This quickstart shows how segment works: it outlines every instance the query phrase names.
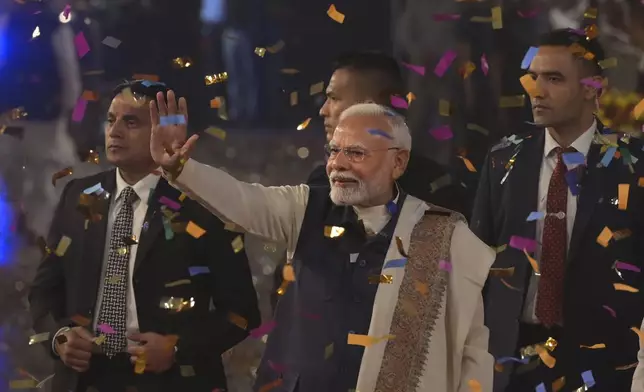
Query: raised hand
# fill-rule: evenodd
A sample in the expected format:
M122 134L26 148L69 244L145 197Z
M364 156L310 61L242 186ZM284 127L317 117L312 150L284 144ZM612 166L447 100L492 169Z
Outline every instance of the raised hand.
M152 132L150 142L151 155L155 162L165 170L171 173L176 172L188 157L198 138L195 134L186 141L187 135L187 104L185 98L180 98L177 103L173 90L167 93L167 103L163 94L158 92L156 101L150 101L150 114L152 125ZM162 125L161 117L181 115L185 119L182 123L166 125Z

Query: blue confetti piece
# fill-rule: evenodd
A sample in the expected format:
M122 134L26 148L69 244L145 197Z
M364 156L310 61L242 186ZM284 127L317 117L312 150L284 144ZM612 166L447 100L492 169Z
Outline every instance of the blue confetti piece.
M568 166L573 165L584 164L585 162L585 157L583 153L579 152L569 152L562 154L562 155L564 163Z
M615 147L609 147L602 158L601 161L602 166L607 167L608 167L610 163L614 157L617 150L617 148Z
M392 268L400 268L405 266L407 262L407 258L403 258L399 259L395 259L387 261L384 266L383 269Z
M102 193L103 190L101 182L96 184L84 190L83 193L88 194L98 193Z
M529 68L532 61L538 50L538 48L536 47L530 47L526 53L522 61L521 65L521 69L527 70Z
M392 135L391 135L385 131L377 129L369 129L368 132L369 134L377 136L381 136L386 138L390 140L392 140L394 139Z
M389 201L386 205L387 210L389 213L389 214L393 216L394 215L398 212L398 207L396 203L392 201Z
M527 218L526 221L534 221L544 219L545 215L545 213L544 212L534 211L535 212L531 212Z
M541 383L536 387L535 392L547 392L546 388L544 383Z
M211 272L207 266L190 266L189 269L190 276L193 276L201 274L207 274Z
M184 115L170 115L168 116L161 116L160 119L160 125L162 126L179 125L185 125L186 121Z
M571 170L570 170L565 173L565 178L572 195L574 196L578 196L581 190L581 188L579 182L580 174L579 176L579 171L575 169Z
M588 370L581 373L582 378L586 386L590 388L594 386L595 385L595 381L591 370Z
M174 231L173 231L170 223L167 219L163 219L163 223L165 235L166 240L172 240L174 237Z
M142 85L146 87L155 86L166 86L166 84L161 82L156 82L148 80L143 80L141 83Z

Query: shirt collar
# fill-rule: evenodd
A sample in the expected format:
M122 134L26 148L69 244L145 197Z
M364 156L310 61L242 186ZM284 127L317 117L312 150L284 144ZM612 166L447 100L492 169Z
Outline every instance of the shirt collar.
M591 145L594 138L595 133L597 129L597 122L598 121L594 120L591 126L572 143L571 147L575 148L576 151L582 153L585 157L588 153ZM545 131L544 157L548 157L556 147L561 147L557 141L552 137L547 127Z
M122 177L120 173L120 169L116 169L116 193L117 197L116 201L120 197L122 190L129 186L131 186L141 201L147 204L151 191L157 186L160 176L154 173L151 173L133 185L129 185Z

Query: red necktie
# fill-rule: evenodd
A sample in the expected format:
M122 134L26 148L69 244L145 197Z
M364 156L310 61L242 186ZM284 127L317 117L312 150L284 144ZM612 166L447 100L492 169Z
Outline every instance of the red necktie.
M550 181L548 190L546 212L542 236L542 240L540 264L540 277L537 296L536 315L543 325L549 327L562 321L563 284L567 251L567 207L568 187L565 177L567 169L561 156L565 152L575 151L572 147L565 150L557 146L553 151L557 154L557 162Z

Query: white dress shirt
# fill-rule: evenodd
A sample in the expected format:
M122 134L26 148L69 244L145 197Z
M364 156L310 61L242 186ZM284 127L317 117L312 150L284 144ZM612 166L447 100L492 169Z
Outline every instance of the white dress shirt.
M557 147L561 147L551 135L549 130L546 128L543 156L540 172L538 194L538 212L545 214L547 211L547 198L550 181L557 163L557 155L553 150ZM522 317L522 321L529 323L538 324L539 321L535 314L536 306L537 293L539 282L539 276L533 272L530 280ZM597 126L595 121L590 128L577 138L571 145L575 149L586 157L593 141ZM573 196L569 188L568 189L566 218L567 228L567 244L569 245L573 229L577 207L577 196ZM544 226L544 219L536 220L536 238L537 244L535 252L535 257L538 265L540 262L542 238Z

